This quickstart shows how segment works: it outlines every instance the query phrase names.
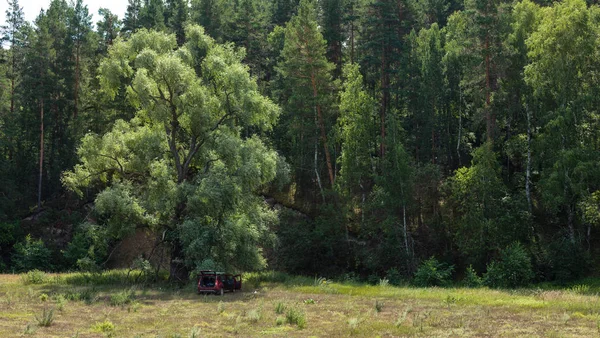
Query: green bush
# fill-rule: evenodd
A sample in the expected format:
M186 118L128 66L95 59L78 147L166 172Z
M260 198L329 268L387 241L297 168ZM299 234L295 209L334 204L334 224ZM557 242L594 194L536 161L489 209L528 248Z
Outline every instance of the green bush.
M429 286L445 286L450 284L453 270L455 269L453 265L450 266L445 263L439 262L435 257L431 257L431 258L423 262L422 263L415 273L413 282L416 286L420 286L424 287Z
M499 260L491 262L487 267L487 271L484 275L484 285L492 287L502 287L513 288L526 285L533 279L534 275L530 257L524 248L519 242L515 242L507 247L501 252Z
M50 258L51 256L51 251L46 247L41 239L33 240L30 235L27 235L24 242L18 243L14 247L14 251L12 258L13 267L18 271L27 271L36 269L45 270L51 270Z
M398 286L402 284L403 279L401 273L396 268L392 268L387 271L386 276L386 277L391 285Z
M113 306L121 306L121 307L132 302L134 298L134 290L133 288L131 289L122 291L115 294L111 295L110 300L110 304Z
M469 265L469 266L466 270L464 280L463 278L463 283L466 287L475 288L480 287L483 285L483 281L481 277L477 275L476 271L475 271L471 265Z
M100 270L99 264L106 259L108 252L108 235L105 229L96 225L87 222L77 226L71 242L67 246L63 253L65 260L69 267L76 266L82 271L95 272Z
M303 329L306 325L306 321L305 314L301 311L295 308L289 308L286 313L286 322L292 325L297 325L299 329Z
M46 327L51 326L54 320L54 309L49 309L44 308L42 312L39 316L35 314L35 318L39 326Z
M589 272L591 264L589 255L586 254L582 247L572 243L570 239L565 236L563 236L549 244L548 251L548 259L550 267L550 278L562 282L573 281L583 277Z
M47 276L45 272L36 269L34 270L29 271L25 274L21 275L21 279L24 284L41 284L47 281Z

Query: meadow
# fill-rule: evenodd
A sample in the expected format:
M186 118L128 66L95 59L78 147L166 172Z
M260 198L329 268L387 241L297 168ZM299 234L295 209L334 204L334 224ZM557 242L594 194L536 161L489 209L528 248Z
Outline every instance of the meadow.
M543 337L590 337L600 335L600 298L595 280L560 288L547 285L515 290L500 290L484 288L418 288L407 286L392 286L383 279L378 285L331 281L321 278L295 277L277 273L246 274L242 292L227 293L223 296L197 295L193 283L178 288L165 282L144 283L143 275L136 271L114 270L101 273L46 274L38 272L19 275L0 275L0 337L197 337L250 336L335 337L358 336L379 337L471 337L494 336Z

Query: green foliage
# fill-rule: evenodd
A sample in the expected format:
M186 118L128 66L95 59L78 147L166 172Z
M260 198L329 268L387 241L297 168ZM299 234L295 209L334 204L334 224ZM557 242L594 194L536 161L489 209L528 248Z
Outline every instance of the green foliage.
M395 268L390 268L386 273L386 278L389 282L391 285L398 286L402 284L403 282L403 277L401 273Z
M132 303L135 298L135 290L136 289L133 288L126 290L117 293L111 294L110 299L110 305L113 306L118 306L123 307L126 305Z
M566 236L559 236L549 244L545 259L547 263L546 271L544 271L549 279L564 282L576 280L582 278L589 272L591 264L591 259L581 246L572 243Z
M483 279L477 273L470 264L465 271L465 275L463 281L464 285L468 287L473 288L481 287L483 284Z
M28 271L26 274L21 275L21 281L25 284L41 284L45 283L48 279L48 277L45 272L36 269Z
M178 49L175 36L153 31L140 30L126 41L118 40L109 51L109 56L100 63L99 76L102 92L113 100L122 86L126 86L129 103L136 111L136 117L128 122L120 120L104 135L87 134L77 152L82 163L63 175L63 182L69 189L81 193L81 188L97 184L109 185L95 198L99 220L113 238L120 238L132 232L136 226L146 225L166 231L168 241L175 246L173 259L190 267L201 266L203 261L212 260L228 268L260 269L265 266L261 245L269 246L271 238L266 229L277 221L276 212L267 208L255 194L275 178L280 161L277 154L263 141L260 134L271 130L279 113L277 106L259 93L256 83L241 62L245 54L229 45L219 45L206 35L200 26L189 25L186 30L186 42ZM254 131L242 135L243 130Z
M424 287L429 286L447 286L451 282L452 274L454 267L438 261L435 257L432 257L427 260L423 261L415 273L413 281L415 285Z
M75 228L75 233L67 246L66 250L63 251L63 255L68 265L72 267L77 266L81 271L94 272L99 269L99 264L105 261L108 251L108 237L106 228L96 225L88 223L83 223Z
M105 322L97 322L91 326L91 330L95 332L102 333L106 336L110 337L114 336L115 326L111 321L107 320L103 321Z
M464 167L456 171L455 176L451 178L449 182L450 198L459 216L456 226L455 239L467 261L482 269L486 261L486 257L496 250L499 250L512 241L520 239L524 234L522 225L527 217L523 203L514 203L512 199L508 194L507 189L500 175L500 169L496 155L493 151L492 144L488 142L475 151L471 167Z
M37 315L36 313L35 318L39 326L46 327L48 327L52 325L54 321L55 317L54 316L54 308L50 309L44 308L41 313L41 314Z
M513 288L521 286L526 286L534 277L530 256L521 243L515 242L501 251L499 259L488 264L487 271L484 275L484 284L491 287L502 287Z
M31 235L27 235L24 241L16 244L13 248L14 252L12 256L12 264L16 271L27 271L36 269L49 270L52 268L51 259L51 251L47 248L41 239L33 240Z
M306 327L306 320L304 312L293 307L289 307L285 315L286 319L286 323L293 325L297 325L299 329L302 329Z
M286 309L286 305L282 302L278 302L275 307L275 313L278 314L282 314L284 313Z

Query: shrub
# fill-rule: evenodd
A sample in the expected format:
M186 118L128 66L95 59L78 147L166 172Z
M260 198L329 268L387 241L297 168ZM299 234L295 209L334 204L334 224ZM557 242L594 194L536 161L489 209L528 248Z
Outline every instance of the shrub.
M491 287L505 287L512 288L527 285L532 279L534 275L530 258L524 248L519 242L515 242L503 250L500 255L500 259L487 265L487 271L484 275L484 284Z
M566 237L561 237L549 244L548 253L548 258L550 266L551 278L561 282L573 281L583 277L589 272L591 264L590 263L590 258L581 247L571 242L571 240Z
M67 301L65 297L62 295L60 294L55 297L56 304L56 308L60 311L64 311L64 307Z
M251 310L247 312L246 317L247 321L254 323L258 322L262 317L262 310L259 308L255 309L251 309Z
M33 270L29 271L25 274L21 275L21 279L24 284L41 284L47 281L47 274L42 271L35 269L37 270Z
M189 336L187 337L192 338L200 338L201 336L201 331L199 327L193 327L190 332Z
M278 316L276 319L276 325L279 326L283 325L285 322L286 320L287 319L281 316Z
M49 270L51 267L50 263L51 251L46 247L41 239L33 240L30 235L27 235L24 242L18 243L14 246L14 252L12 256L12 261L14 268L18 271L27 271L36 269Z
M275 307L275 313L278 314L283 314L285 312L286 308L285 304L282 302L278 302Z
M96 272L100 270L100 263L106 259L108 252L108 236L105 228L87 222L77 225L72 239L67 246L66 250L62 252L68 266L77 266L81 271Z
M439 263L435 257L431 257L431 258L423 262L416 272L414 278L413 283L418 286L445 286L449 284L454 268L454 266L450 266L445 263Z
M386 276L387 279L391 285L398 286L402 284L402 280L403 280L401 273L396 268L392 268L387 271Z
M470 266L466 269L465 276L463 282L466 287L474 288L481 287L483 283L483 281L481 277L477 275L476 271L475 271L471 265L468 265Z
M384 303L377 300L376 299L374 306L376 312L379 313L382 311L384 304Z
M47 327L51 326L54 320L54 309L49 309L44 308L42 312L39 316L35 314L35 318L39 326Z
M134 290L132 289L128 289L130 290L125 290L112 295L111 294L110 300L110 304L113 306L123 306L132 302L134 297Z
M298 326L298 328L303 329L306 325L306 323L305 314L301 311L294 308L290 308L286 313L286 320L288 324L294 325L294 324Z
M352 318L348 320L348 324L352 333L355 333L357 330L360 323L360 320L357 318Z
M96 332L103 333L104 335L109 337L114 335L115 327L114 325L111 321L107 320L103 321L105 322L98 322L92 325L91 329Z

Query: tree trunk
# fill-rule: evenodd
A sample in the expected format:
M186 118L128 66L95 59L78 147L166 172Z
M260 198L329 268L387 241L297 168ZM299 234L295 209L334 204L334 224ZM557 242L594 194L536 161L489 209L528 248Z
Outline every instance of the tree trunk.
M79 85L80 63L80 45L79 36L78 39L76 49L76 60L75 79L74 100L74 118L77 118L78 114L78 91Z
M43 170L44 152L44 102L42 97L40 108L40 148L39 169L38 192L38 210L41 209L41 205L42 183Z
M326 134L325 125L322 113L320 104L317 103L318 93L315 75L313 71L311 74L311 79L313 90L313 97L315 101L316 108L318 120L318 125L320 129L321 133L321 138L323 143L326 160L331 187L333 187L335 179L334 176L332 163L330 153L328 147L328 143Z
M388 100L388 94L389 96L388 88L389 74L387 74L387 70L386 61L387 63L386 54L386 48L385 44L382 44L381 74L382 99L381 100L380 126L381 129L380 134L381 139L380 148L380 156L383 161L385 154L385 125L386 115Z
M171 282L184 283L188 281L189 277L189 270L185 263L185 256L183 251L183 247L180 240L178 236L175 236L175 238L171 238L171 250L170 269L170 273L169 278ZM181 202L176 206L175 214L173 220L173 224L175 228L182 221L185 208L185 203Z
M459 85L459 122L458 129L457 144L456 148L457 154L458 166L462 165L461 164L460 148L462 127L462 87L461 89Z
M493 138L493 128L492 117L490 109L491 101L491 89L490 70L490 66L489 43L489 37L486 37L485 44L485 49L486 57L485 55L486 87L486 104L485 109L487 141L492 142Z
M527 153L526 176L526 196L528 205L528 209L530 214L532 213L532 208L530 188L531 176L531 133L530 114L529 109L526 105L527 127Z
M323 201L324 204L325 202L325 197L323 189L321 180L318 169L318 137L315 137L314 152L314 168L315 174L320 191Z

